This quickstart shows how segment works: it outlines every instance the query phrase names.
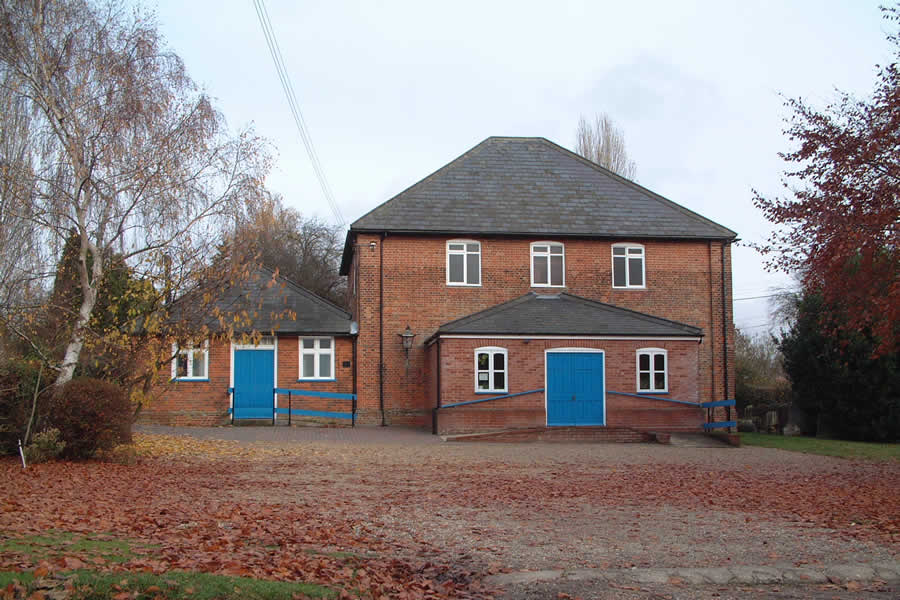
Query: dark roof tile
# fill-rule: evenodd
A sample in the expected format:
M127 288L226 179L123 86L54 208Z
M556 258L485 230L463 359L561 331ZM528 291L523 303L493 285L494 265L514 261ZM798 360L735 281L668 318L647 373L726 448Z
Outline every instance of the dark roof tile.
M531 292L516 299L450 322L440 326L436 334L517 335L586 335L652 337L698 337L703 335L702 329L689 325L564 293L556 294L538 294Z
M491 137L440 169L361 217L351 225L351 231L390 231L489 234L564 235L605 237L732 239L735 233L635 183L617 175L543 138Z

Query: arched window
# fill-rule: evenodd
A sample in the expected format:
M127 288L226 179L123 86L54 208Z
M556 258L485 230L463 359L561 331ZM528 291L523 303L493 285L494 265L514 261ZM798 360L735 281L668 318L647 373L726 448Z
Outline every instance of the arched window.
M498 347L484 347L475 349L475 391L484 393L507 392L508 388L508 354L507 349Z
M645 348L637 350L636 356L637 374L637 392L663 393L668 391L667 360L667 350L658 348Z

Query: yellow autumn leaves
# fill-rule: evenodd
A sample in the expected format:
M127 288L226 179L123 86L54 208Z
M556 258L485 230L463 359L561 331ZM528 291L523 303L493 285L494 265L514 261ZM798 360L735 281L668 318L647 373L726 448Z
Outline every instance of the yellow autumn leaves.
M185 436L177 436L158 434L136 433L134 437L134 446L139 456L158 458L192 458L215 459L263 459L297 454L298 447L275 446L268 444L241 442L231 440L203 439Z

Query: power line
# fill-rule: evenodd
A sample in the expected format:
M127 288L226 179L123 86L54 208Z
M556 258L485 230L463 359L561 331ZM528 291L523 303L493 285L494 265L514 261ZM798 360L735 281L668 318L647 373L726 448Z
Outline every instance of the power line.
M343 227L346 223L332 192L301 111L274 30L265 5L265 0L254 0L254 4L270 53L275 64L279 79L281 84L296 126L302 140L323 193L339 226Z
M734 298L733 301L738 301L758 299L773 297L778 296L782 296L792 292L789 291L782 291L784 292L779 292L763 295L754 296L738 298Z

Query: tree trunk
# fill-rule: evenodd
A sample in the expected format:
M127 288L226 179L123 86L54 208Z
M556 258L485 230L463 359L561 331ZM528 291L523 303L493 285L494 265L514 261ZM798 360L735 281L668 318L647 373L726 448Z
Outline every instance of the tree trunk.
M86 229L80 225L81 245L78 264L82 294L82 301L77 318L73 327L71 337L66 349L59 373L54 383L55 393L59 393L63 386L72 379L83 348L88 328L97 299L98 289L103 272L102 261L102 256L88 239ZM88 268L88 254L92 256L92 266Z
M84 345L87 330L96 300L96 291L91 289L91 293L86 293L82 302L77 319L74 325L71 337L66 349L59 373L55 381L54 386L58 391L63 385L73 378L75 368L79 360L82 349Z

